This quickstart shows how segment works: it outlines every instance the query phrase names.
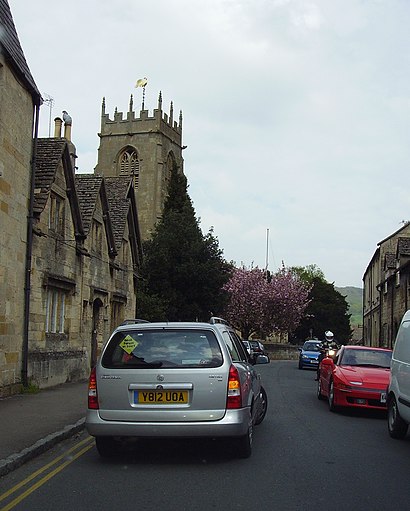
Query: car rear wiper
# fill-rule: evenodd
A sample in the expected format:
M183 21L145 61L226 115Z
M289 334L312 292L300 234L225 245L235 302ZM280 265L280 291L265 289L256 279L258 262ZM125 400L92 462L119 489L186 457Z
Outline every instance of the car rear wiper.
M141 368L159 368L163 366L163 362L155 362L149 363L151 362L146 362L142 360L142 361L129 362L126 367Z

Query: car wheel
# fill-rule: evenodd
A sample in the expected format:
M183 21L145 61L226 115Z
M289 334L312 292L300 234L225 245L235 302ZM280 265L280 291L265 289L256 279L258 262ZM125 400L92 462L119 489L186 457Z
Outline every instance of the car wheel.
M259 425L263 420L265 417L267 410L268 403L267 396L265 389L261 386L260 393L260 406L258 414L255 419L255 425Z
M247 433L243 436L235 439L235 449L236 453L239 458L250 458L252 450L253 432L253 427L250 423Z
M335 406L334 399L334 387L333 380L331 380L329 386L329 390L328 399L329 407L330 411L334 412L337 411L337 407Z
M298 367L300 370L303 369L303 366L301 362L299 361Z
M397 404L396 400L393 395L388 402L387 421L388 427L388 431L390 436L395 439L401 439L405 437L408 429L408 425L404 422L399 413Z
M107 437L101 436L95 438L96 446L98 452L101 457L106 458L110 458L114 456L118 453L118 442L112 437Z
M323 400L324 396L322 395L321 382L320 377L318 378L317 389L317 397L319 400Z

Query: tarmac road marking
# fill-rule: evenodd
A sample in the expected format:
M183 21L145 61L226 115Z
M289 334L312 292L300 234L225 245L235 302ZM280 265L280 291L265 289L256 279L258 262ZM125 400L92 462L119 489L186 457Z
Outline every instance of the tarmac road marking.
M88 437L77 444L61 455L54 459L54 460L32 474L22 481L11 488L0 496L0 501L1 501L10 496L24 486L54 465L85 444L85 447L71 458L67 460L45 476L27 490L4 507L0 508L0 511L8 511L41 486L82 455L93 447L93 437Z

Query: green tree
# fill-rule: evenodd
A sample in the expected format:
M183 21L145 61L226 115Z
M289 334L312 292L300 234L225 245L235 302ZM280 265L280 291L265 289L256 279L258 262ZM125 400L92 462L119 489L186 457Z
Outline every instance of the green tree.
M321 276L314 276L310 283L312 287L309 294L310 301L305 311L305 316L296 330L292 338L293 342L298 343L310 338L315 337L319 339L323 339L326 330L331 330L334 334L336 340L340 343L346 343L351 339L351 335L349 307L344 296L335 289L334 284L328 282Z
M312 264L305 267L291 267L290 270L300 278L304 282L308 285L312 285L314 278L318 278L325 282L326 282L325 276L322 270L315 264Z
M204 236L201 230L190 198L187 191L187 180L183 174L173 171L170 178L169 194L165 202L162 219L158 222L151 239L144 244L144 259L142 267L142 283L137 308L138 317L150 320L189 321L208 320L211 315L221 315L227 294L221 289L229 277L231 266L224 260L222 251L212 229Z

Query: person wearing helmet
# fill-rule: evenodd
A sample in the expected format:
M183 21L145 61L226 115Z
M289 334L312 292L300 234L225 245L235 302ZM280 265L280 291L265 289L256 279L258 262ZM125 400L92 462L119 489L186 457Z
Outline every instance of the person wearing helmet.
M315 381L319 381L320 371L320 364L323 359L326 358L329 348L338 346L334 339L334 335L332 331L328 330L325 333L325 338L322 342L320 346L320 353L318 359L317 373Z

